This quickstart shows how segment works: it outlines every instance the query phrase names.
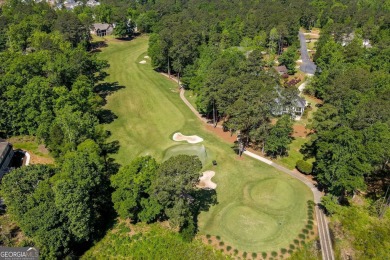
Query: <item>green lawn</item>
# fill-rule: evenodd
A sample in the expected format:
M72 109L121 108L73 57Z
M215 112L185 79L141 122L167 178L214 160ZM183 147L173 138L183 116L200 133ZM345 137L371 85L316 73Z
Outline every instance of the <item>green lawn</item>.
M194 108L197 108L196 101L197 97L195 93L193 92L195 91L190 90L186 90L185 92L185 96L190 103L191 103Z
M295 137L291 144L289 146L288 156L284 157L278 157L275 161L274 159L275 162L284 166L290 169L294 169L297 161L303 159L303 155L301 154L299 150L301 149L302 145L306 143L308 140L308 138L299 137Z
M211 207L208 212L203 212L199 218L199 224L200 234L219 235L225 244L239 250L249 252L278 251L282 248L287 248L303 229L306 222L307 212L307 206L306 201L312 199L312 195L310 191L305 185L267 165L248 158L239 159L232 149L231 144L225 142L210 132L206 128L184 104L179 97L176 84L152 70L150 60L143 58L146 54L148 39L145 35L131 41L125 41L109 40L107 47L99 54L100 58L107 59L110 63L108 82L115 82L124 87L108 96L108 102L106 108L111 110L119 117L113 122L104 127L112 133L111 140L119 140L121 147L115 159L123 165L128 164L136 156L149 154L161 160L165 157L176 154L181 150L188 152L203 153L203 149L198 146L192 150L185 146L174 148L180 144L171 140L172 134L177 131L187 135L197 134L204 139L205 159L204 170L213 169L216 173L212 180L217 183L218 204ZM211 160L217 160L218 166L211 166ZM139 64L140 60L146 60L147 64Z

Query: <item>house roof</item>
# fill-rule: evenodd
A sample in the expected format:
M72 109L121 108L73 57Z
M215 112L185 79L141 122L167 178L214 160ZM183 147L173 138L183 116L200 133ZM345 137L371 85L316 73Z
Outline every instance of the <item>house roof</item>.
M304 98L297 96L293 102L293 104L297 107L305 108L306 106L306 100ZM276 104L281 105L282 103L282 102L281 98L275 98L275 100Z
M2 164L3 158L5 158L8 153L9 149L12 148L11 144L7 142L0 142L0 165Z
M88 1L87 1L86 5L91 7L95 6L100 5L100 2L98 2L94 0L90 0Z
M93 29L96 30L108 30L109 28L110 26L111 28L111 24L103 23L97 23L93 24Z
M285 65L281 65L281 66L274 67L276 71L278 71L280 73L287 73L288 71L287 67Z
M306 100L305 99L301 97L297 97L296 102L297 107L305 108L306 104Z

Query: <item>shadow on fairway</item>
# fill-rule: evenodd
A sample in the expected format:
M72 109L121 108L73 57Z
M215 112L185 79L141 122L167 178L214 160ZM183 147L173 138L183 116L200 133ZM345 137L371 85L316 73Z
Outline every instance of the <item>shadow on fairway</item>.
M98 95L104 99L106 99L106 97L121 89L126 88L123 86L121 86L117 83L119 82L104 82L97 84L94 89L94 90Z
M116 118L117 120L118 116L114 114L111 110L105 109L101 109L98 114L99 122L101 124L107 124L112 123Z
M192 206L193 211L194 215L194 220L197 230L198 228L198 217L201 212L205 212L209 211L210 207L218 204L217 195L216 190L199 189L201 190L197 190L194 194L192 194L195 199L195 202Z

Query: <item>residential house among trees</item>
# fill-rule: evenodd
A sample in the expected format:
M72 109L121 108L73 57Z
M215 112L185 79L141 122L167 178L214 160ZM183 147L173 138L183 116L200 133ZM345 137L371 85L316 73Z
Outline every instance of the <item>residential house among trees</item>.
M297 96L297 97L287 104L288 103L284 102L281 98L276 98L275 101L276 105L274 109L273 110L273 114L276 115L290 114L292 118L298 119L303 115L306 105L306 101L304 98Z
M103 37L107 35L111 35L113 31L113 25L105 23L96 23L92 25L91 34L98 35L96 36Z
M274 67L277 72L278 72L280 76L282 76L288 73L288 70L286 66L285 65L281 65L281 66Z
M8 167L10 163L13 156L13 149L11 144L7 142L0 142L0 179L2 178L4 174L8 171Z

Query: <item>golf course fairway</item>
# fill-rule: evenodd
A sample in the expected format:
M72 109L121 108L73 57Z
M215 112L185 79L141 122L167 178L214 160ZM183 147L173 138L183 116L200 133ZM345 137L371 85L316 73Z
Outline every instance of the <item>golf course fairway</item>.
M313 199L311 191L302 183L270 166L247 157L239 158L234 152L231 144L224 141L207 129L203 124L180 99L176 84L153 70L147 56L148 36L141 36L130 41L123 41L107 38L108 47L102 48L98 57L109 62L110 66L107 70L108 76L105 80L109 83L116 83L120 87L108 96L106 108L112 111L117 117L113 122L105 125L105 129L111 132L110 141L118 140L120 144L119 152L113 156L120 165L126 165L137 156L150 155L161 161L172 155L179 154L181 150L191 154L199 153L205 170L212 170L216 173L212 180L218 185L216 189L218 203L198 217L199 235L218 236L227 245L242 252L280 252L281 248L288 248L307 225L307 201ZM186 135L197 135L204 139L202 143L192 145L173 141L172 136L176 131ZM217 166L212 165L212 160L217 160ZM142 59L147 63L141 64Z

